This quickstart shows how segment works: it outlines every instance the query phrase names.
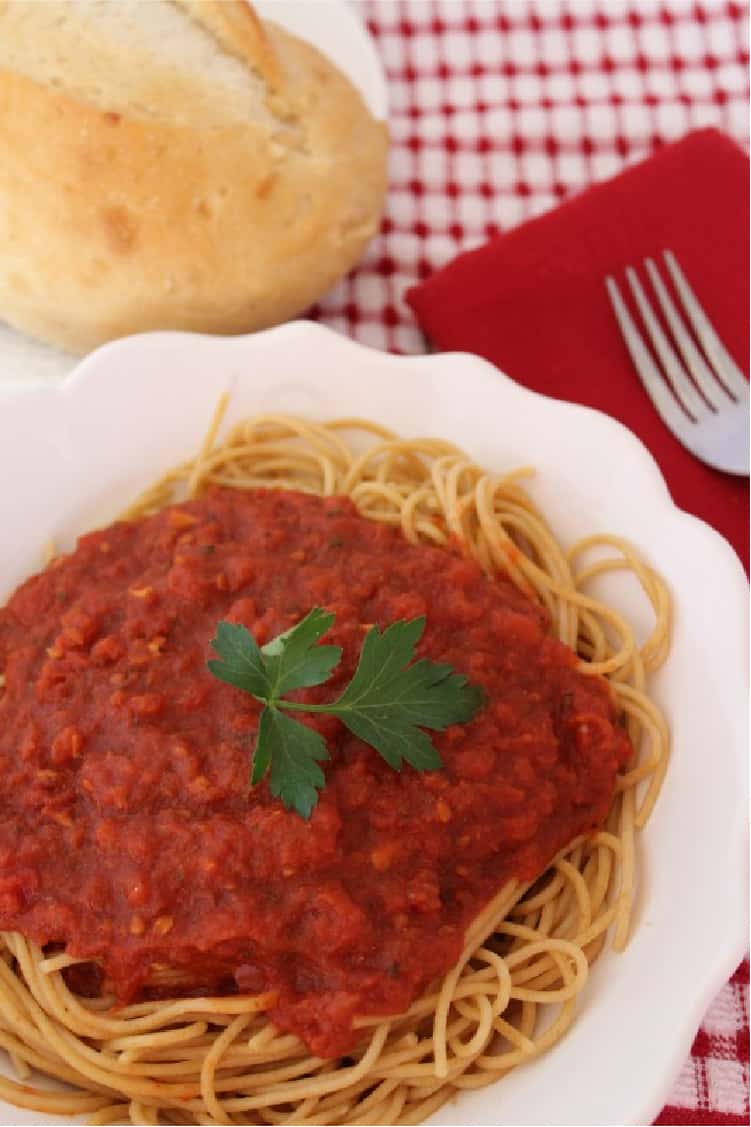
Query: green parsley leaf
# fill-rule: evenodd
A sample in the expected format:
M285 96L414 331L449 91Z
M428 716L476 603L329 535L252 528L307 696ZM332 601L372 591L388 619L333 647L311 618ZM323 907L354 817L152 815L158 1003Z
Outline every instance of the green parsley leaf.
M270 681L264 658L252 634L242 625L222 621L217 625L216 636L211 643L212 648L220 655L221 660L212 660L208 662L208 668L213 675L224 682L244 690L260 699L264 699L269 695Z
M263 756L271 761L270 788L272 795L279 798L288 809L294 809L307 820L318 800L318 792L325 784L325 776L317 762L329 758L324 740L319 734L306 725L295 720L276 709L267 706L262 712L259 724L256 759L261 747Z
M314 686L325 682L341 659L342 651L339 646L315 646L316 642L328 631L335 619L335 615L316 606L302 620L261 648L265 666L271 681L271 697L276 698L294 689Z
M441 767L440 756L423 729L443 730L451 724L470 721L483 702L482 690L471 684L465 676L455 673L450 665L436 663L423 659L409 665L425 627L425 617L420 617L409 621L397 621L381 632L374 625L366 636L358 665L352 680L339 698L328 706L327 711L336 716L358 737L375 748L394 769L400 770L404 760L420 772Z
M393 623L382 632L375 625L367 632L354 676L342 694L333 703L313 704L285 699L284 693L325 683L341 658L341 647L317 645L333 623L335 616L317 606L294 626L260 648L246 627L220 621L212 645L221 660L209 660L208 669L219 679L251 694L265 705L260 716L250 782L257 785L269 771L270 793L307 819L318 800L318 792L326 783L319 762L328 758L325 742L319 734L280 710L326 713L338 717L356 736L374 748L393 769L400 770L405 762L420 772L441 768L441 758L424 729L443 730L451 724L469 722L484 702L483 691L447 665L424 659L414 661L416 647L425 629L425 617Z
M259 723L256 735L256 742L252 760L252 767L249 785L253 786L261 782L269 767L273 751L273 739L270 731L271 721L270 717L272 710L265 706L259 718Z
M316 607L305 618L264 646L259 648L251 633L243 625L220 622L211 645L221 659L208 662L208 668L217 678L244 690L263 700L273 700L294 689L321 684L326 681L341 658L341 647L327 646L311 648L330 627L336 616Z

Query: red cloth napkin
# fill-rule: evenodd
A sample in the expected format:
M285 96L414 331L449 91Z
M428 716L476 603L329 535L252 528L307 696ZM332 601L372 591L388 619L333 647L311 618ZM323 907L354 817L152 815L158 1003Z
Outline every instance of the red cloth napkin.
M735 143L715 129L704 129L690 134L615 177L575 195L554 210L491 240L486 246L463 254L406 294L424 332L440 349L468 351L485 356L519 383L551 396L592 406L620 420L641 438L659 463L676 505L708 521L732 543L748 570L749 528L749 480L717 472L695 459L669 432L648 400L623 343L602 282L606 274L615 274L622 283L624 267L671 248L721 337L744 372L748 372L749 336L749 158Z

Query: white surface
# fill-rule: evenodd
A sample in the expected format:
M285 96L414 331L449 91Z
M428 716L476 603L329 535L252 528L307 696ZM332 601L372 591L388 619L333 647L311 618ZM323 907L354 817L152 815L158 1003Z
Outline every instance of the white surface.
M51 534L61 546L71 546L77 533L111 519L144 485L197 448L221 391L232 392L228 421L258 410L288 411L318 417L359 414L387 423L405 435L432 434L454 440L492 470L533 462L540 471L530 488L564 542L602 528L627 536L668 579L675 602L674 639L669 663L654 680L654 691L667 713L674 737L673 757L662 796L640 843L641 875L636 930L624 955L605 954L593 970L574 1028L553 1051L487 1089L465 1093L433 1118L435 1124L650 1124L663 1104L705 1010L744 952L746 928L747 585L731 547L706 525L674 508L652 457L631 433L604 415L530 393L478 358L459 354L406 358L370 351L317 325L298 322L249 337L226 339L157 333L112 343L86 359L63 387L29 391L5 403L0 416L0 528L0 599L40 564L43 544ZM640 596L616 583L611 599L640 622L645 611ZM41 1116L0 1107L0 1123L41 1123Z
M388 101L386 78L373 42L354 5L344 0L258 0L254 5L260 17L273 21L313 44L346 74L361 93L375 117L386 120ZM58 382L74 368L79 358L35 340L9 327L0 320L0 401L19 385Z

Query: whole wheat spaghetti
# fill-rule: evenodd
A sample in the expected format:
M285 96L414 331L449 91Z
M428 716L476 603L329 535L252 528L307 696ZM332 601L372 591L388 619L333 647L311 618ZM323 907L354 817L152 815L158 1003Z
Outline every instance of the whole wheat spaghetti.
M18 1080L0 1079L0 1099L46 1114L85 1115L90 1123L309 1124L419 1123L458 1091L493 1083L514 1067L531 1062L566 1033L591 966L611 932L616 950L626 945L637 877L636 836L653 809L667 766L669 730L646 688L648 675L665 660L669 644L669 598L663 581L622 539L598 534L566 548L559 544L520 483L532 472L524 468L499 477L487 473L453 445L434 438L400 440L384 428L355 418L320 424L275 414L247 419L218 442L222 403L198 456L170 471L127 511L125 518L143 517L170 503L199 495L210 484L236 488L274 487L351 498L362 515L399 527L407 540L448 546L455 537L489 574L506 573L520 590L545 605L556 635L579 654L581 671L606 677L622 711L634 749L632 762L621 772L607 822L598 833L571 842L532 887L510 882L467 929L464 950L456 966L403 1014L360 1022L363 1037L355 1053L340 1061L316 1059L296 1036L279 1032L268 1020L269 995L191 998L141 1002L114 1010L111 997L78 997L67 987L63 972L75 959L45 952L17 933L3 933L0 966L0 1046L7 1051ZM641 643L618 611L589 594L592 579L617 569L631 574L654 607L654 629ZM35 1072L62 1082L61 1091L33 1086Z

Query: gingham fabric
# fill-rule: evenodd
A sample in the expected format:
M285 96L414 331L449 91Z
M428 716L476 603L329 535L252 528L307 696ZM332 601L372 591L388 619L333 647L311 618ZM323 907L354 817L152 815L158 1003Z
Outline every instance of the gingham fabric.
M565 196L644 157L664 143L700 126L716 125L748 147L748 5L716 0L703 3L647 0L364 0L358 5L373 35L388 76L392 146L388 203L382 230L359 269L315 308L314 315L332 327L371 346L406 353L424 352L426 345L403 298L405 290L464 250L553 206ZM658 1124L743 1124L749 1122L748 962L743 963L709 1009Z

